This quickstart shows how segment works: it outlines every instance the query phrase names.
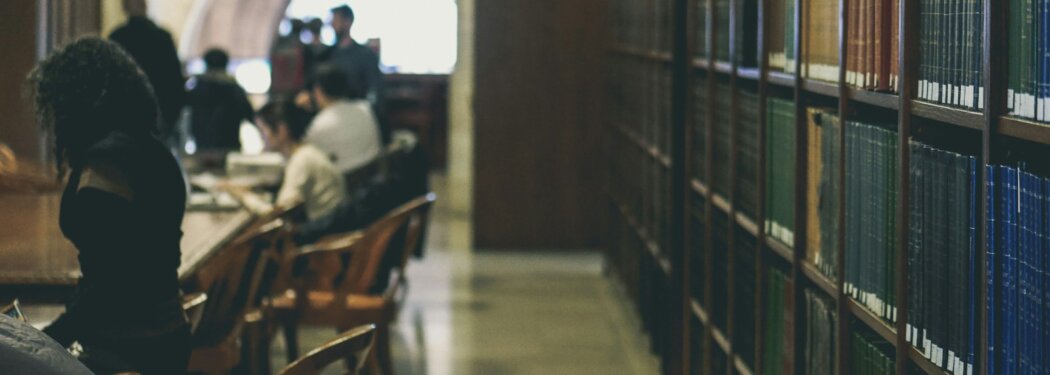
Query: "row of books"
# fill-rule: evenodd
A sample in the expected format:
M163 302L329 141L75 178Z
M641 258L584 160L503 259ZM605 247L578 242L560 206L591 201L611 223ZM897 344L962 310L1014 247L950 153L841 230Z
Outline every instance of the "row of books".
M619 46L648 51L652 50L670 52L672 31L672 12L673 2L669 0L642 1L620 0L613 4L612 11L612 17L618 27L613 28Z
M698 73L694 76L693 83L693 98L690 125L692 132L692 143L690 148L691 158L691 173L693 178L699 181L706 182L706 178L707 168L706 164L707 140L707 132L709 121L707 118L708 93L706 76L702 73Z
M614 60L610 67L610 75L615 78L606 81L607 88L605 92L610 106L610 117L613 125L624 127L633 135L638 137L648 146L654 147L664 155L670 155L671 133L671 73L665 64L658 63L627 57Z
M736 115L736 143L737 147L736 166L736 183L734 187L734 206L737 210L752 218L756 217L758 201L759 151L759 100L756 92L741 89L738 93L737 100L739 110Z
M988 324L988 374L1045 373L1050 370L1050 257L1047 253L1050 246L1050 179L1030 173L1024 167L987 166L987 227L986 268L989 272L986 316Z
M866 330L862 327L858 327L859 329L852 330L850 341L850 373L858 375L890 375L896 373L893 346L879 336Z
M733 270L734 278L732 346L734 354L738 355L749 365L753 367L756 352L755 343L755 323L757 307L755 303L756 299L756 249L757 240L752 234L738 226L734 226L733 261Z
M771 97L767 99L766 114L767 155L766 168L766 206L764 229L769 236L787 245L794 245L795 163L796 128L795 123L795 106L792 101Z
M729 282L728 264L729 256L729 228L731 221L727 214L719 210L714 210L712 214L711 231L710 235L712 239L711 258L711 277L712 298L714 302L710 308L711 320L714 326L727 333L729 311L728 306L729 296L728 292Z
M768 10L767 14L769 31L765 34L769 37L767 43L769 52L767 57L769 68L789 73L794 73L796 68L795 43L795 0L771 0L767 2Z
M732 122L730 121L731 95L726 94L731 92L729 82L720 79L716 82L713 108L714 116L713 129L714 137L712 161L712 186L714 191L724 197L728 197L731 184L730 158L733 142L731 135Z
M766 270L766 286L764 290L763 343L762 353L763 365L761 370L763 375L794 374L794 361L791 357L791 350L794 346L793 327L793 284L789 276L775 267L771 267Z
M690 288L690 296L700 303L704 303L706 292L707 261L705 252L707 236L705 216L706 204L704 196L694 195L689 217L690 223L689 241L690 261L689 266Z
M1050 3L1046 0L1008 0L1009 19L1007 23L1008 53L1007 63L1009 76L1007 104L1013 115L1043 121L1050 121Z
M816 108L807 108L807 168L805 200L808 208L806 222L806 259L823 273L833 280L837 280L838 250L839 245L840 211L839 195L841 191L840 172L842 165L840 139L842 132L841 120L833 110Z
M844 291L884 320L895 322L897 301L895 288L896 240L897 165L898 143L897 134L880 126L847 121L845 131L845 260Z
M918 89L918 97L927 101L970 109L983 109L982 61L983 41L984 0L920 0L920 18L919 41L920 59Z
M838 23L839 15L839 0L808 0L802 2L803 28L802 36L805 40L802 44L802 72L803 76L825 81L837 82L839 78L839 27Z
M976 254L977 170L975 157L938 149L913 140L909 144L910 152L908 201L909 229L907 235L908 296L909 300L906 339L932 362L951 373L960 374L971 373L975 357L975 318Z
M811 289L804 289L804 298L805 329L804 336L805 343L803 349L805 374L830 374L835 373L836 331L838 316L835 303L821 292Z
M899 38L900 0L848 0L847 29L846 83L852 86L870 90L899 92ZM823 21L833 23L838 19L837 15L831 15ZM827 40L837 45L837 38ZM837 75L826 80L837 81ZM834 34L837 37L837 27Z

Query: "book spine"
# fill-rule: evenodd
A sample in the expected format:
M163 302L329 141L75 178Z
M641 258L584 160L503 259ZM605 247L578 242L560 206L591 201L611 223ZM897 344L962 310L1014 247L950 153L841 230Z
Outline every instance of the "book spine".
M997 229L996 225L999 221L997 215L996 204L1000 201L996 200L998 168L992 165L987 165L985 173L987 177L986 186L986 239L985 258L987 293L985 303L986 303L985 316L988 334L987 345L987 362L985 367L987 375L995 375L997 371L996 355L999 342L997 334L999 325L999 316L996 304L1001 295L997 292L995 279L999 276L995 275L997 250Z

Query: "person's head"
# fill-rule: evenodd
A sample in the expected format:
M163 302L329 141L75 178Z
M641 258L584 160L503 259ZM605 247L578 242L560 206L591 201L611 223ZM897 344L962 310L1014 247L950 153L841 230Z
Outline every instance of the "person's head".
M314 77L313 93L318 105L323 109L333 102L342 99L359 99L364 97L364 93L359 82L360 80L346 74L344 70L335 65L329 64L324 64L317 67Z
M340 41L343 38L349 37L349 33L355 19L353 10L347 5L344 5L331 9L331 25Z
M305 30L310 32L312 37L316 40L320 39L321 32L324 25L323 21L318 18L313 18L306 22Z
M272 151L287 152L291 146L301 143L312 118L310 113L297 106L291 100L278 100L269 102L258 111L256 122L266 142L267 148Z
M146 0L123 0L123 8L126 14L130 17L145 17L147 14L147 5Z
M55 159L60 171L67 164L76 167L81 166L87 149L112 133L119 132L135 138L153 137L157 130L158 110L153 89L144 73L125 51L116 44L94 37L88 37L76 41L60 49L39 63L29 75L28 82L33 94L36 114L41 125L53 135Z
M229 56L225 51L219 48L211 48L205 52L203 58L207 71L226 71L229 61Z
M294 38L298 39L299 35L304 29L305 23L300 19L293 18L289 20L291 28L288 36Z

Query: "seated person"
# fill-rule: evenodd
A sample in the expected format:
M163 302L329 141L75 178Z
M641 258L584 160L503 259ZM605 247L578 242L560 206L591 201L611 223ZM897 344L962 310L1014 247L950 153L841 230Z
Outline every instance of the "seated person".
M244 90L238 84L235 79L226 72L229 57L223 50L214 48L206 52L203 59L206 65L206 72L191 79L191 88L188 94L189 124L198 150L207 151L228 151L240 149L239 133L241 122L252 121L253 109Z
M381 154L382 146L378 125L369 103L364 97L364 91L359 84L353 83L343 71L333 65L321 65L316 70L313 94L320 111L313 120L304 138L306 142L314 145L332 157L336 166L341 173L346 174L367 164Z
M278 101L266 104L258 113L257 122L269 150L279 152L287 159L281 186L278 192L275 204L279 207L288 207L302 201L307 220L315 220L329 214L347 198L343 177L324 153L308 142L303 141L303 137L310 120L310 114L289 101ZM258 213L267 213L274 211L274 206L245 194L237 194L247 208Z

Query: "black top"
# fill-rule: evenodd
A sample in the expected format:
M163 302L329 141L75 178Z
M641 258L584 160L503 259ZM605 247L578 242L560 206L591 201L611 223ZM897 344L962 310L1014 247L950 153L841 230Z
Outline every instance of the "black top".
M157 336L181 328L186 322L179 299L178 269L181 259L180 242L185 203L185 185L177 161L160 142L154 139L135 139L115 132L89 149L83 166L73 168L61 202L60 225L66 237L76 246L82 274L73 297L67 305L67 312L44 331L66 346L76 339L87 346L93 341Z
M188 96L188 101L191 129L198 149L203 150L219 149L224 150L233 150L240 149L239 132L241 121L252 121L253 110L245 92L232 77L223 73L213 73L209 72L195 77L191 82L192 87Z
M389 143L391 136L391 131L386 121L383 92L383 74L379 68L379 57L368 46L353 42L348 46L344 47L337 44L318 56L319 62L329 63L342 69L347 75L350 80L351 85L360 85L372 106L373 112L376 116L383 144Z
M328 62L342 69L354 83L361 85L370 100L375 101L382 88L382 73L379 68L379 58L371 49L366 46L354 42L346 47L337 45L332 47L319 58L324 62Z
M185 102L185 84L180 61L171 35L147 18L143 17L130 17L128 22L114 31L109 38L114 42L122 46L142 69L149 79L155 93L163 121L161 132L162 137L169 137L174 128L175 123Z

